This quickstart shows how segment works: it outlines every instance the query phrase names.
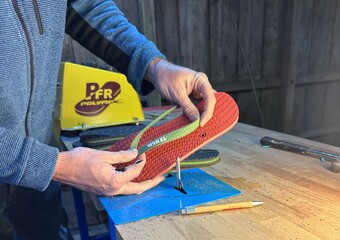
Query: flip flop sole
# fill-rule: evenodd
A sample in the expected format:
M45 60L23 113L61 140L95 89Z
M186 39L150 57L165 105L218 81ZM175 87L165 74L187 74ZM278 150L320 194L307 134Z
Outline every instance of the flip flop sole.
M212 118L206 123L204 127L199 127L189 134L176 140L162 144L146 152L146 157L147 161L140 175L132 181L136 182L141 182L170 171L175 166L177 157L182 161L196 151L225 133L234 127L238 120L239 112L236 102L226 93L219 92L215 94L217 100ZM139 142L138 147L139 148L157 138L191 123L191 122L185 114L182 115L170 121L159 126L152 127L145 132ZM136 134L132 134L112 145L109 151L115 151L128 150ZM128 163L113 165L117 168L122 168L134 163L135 160ZM201 113L203 112L204 102L202 101L196 105Z
M79 134L80 140L83 144L84 146L88 147L92 147L96 148L98 146L104 145L108 145L109 147L108 148L114 143L124 138L129 135L136 133L142 130L145 126L146 125L141 124L139 125L132 125L103 127L101 128L92 129L82 132Z
M212 149L199 149L187 158L180 162L181 169L182 168L196 168L210 166L216 164L220 161L219 151Z

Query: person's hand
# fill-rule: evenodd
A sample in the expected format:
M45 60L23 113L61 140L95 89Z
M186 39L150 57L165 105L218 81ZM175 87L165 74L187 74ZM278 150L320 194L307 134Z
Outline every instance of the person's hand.
M215 92L210 83L206 74L173 64L163 59L155 58L149 65L145 78L151 82L159 93L168 100L179 104L192 122L199 117L199 111L190 99L189 94L196 98L204 98L204 110L201 117L200 125L203 126L209 121L213 114L214 107L216 102Z
M165 179L162 175L140 183L130 182L139 175L146 162L144 154L139 157L135 164L130 165L123 171L117 171L115 167L112 166L112 164L128 162L136 158L139 152L135 149L127 151L113 152L101 151L88 148L79 147L67 152L61 152L59 155L53 177L54 180L65 183L85 191L92 192L99 195L109 196L118 195L139 194L155 186Z

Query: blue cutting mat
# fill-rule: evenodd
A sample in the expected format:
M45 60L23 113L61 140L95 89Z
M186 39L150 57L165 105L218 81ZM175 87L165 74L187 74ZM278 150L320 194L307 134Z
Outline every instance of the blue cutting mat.
M179 210L188 206L193 206L234 196L241 194L240 191L228 185L212 176L200 169L189 169L181 171L181 175L183 187L187 194L182 193L174 188L176 185L176 180L175 173L171 174L159 185L139 195L120 196L108 197L98 197L114 224L123 224Z

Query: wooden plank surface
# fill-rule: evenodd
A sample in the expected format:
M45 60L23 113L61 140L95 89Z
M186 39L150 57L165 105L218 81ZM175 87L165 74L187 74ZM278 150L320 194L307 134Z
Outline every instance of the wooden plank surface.
M291 0L287 2L287 12L285 21L285 25L288 30L285 30L284 45L283 45L286 50L283 55L283 73L282 104L282 114L281 112L282 120L282 129L286 132L292 133L292 127L294 120L294 115L293 117L294 110L296 83L297 70L298 56L298 51L299 47L298 42L298 38L300 30L298 24L300 21L301 12L303 8L302 1L297 1Z
M336 14L333 36L333 44L331 52L331 61L330 70L333 71L337 71L340 64L340 3L338 0L336 3L337 7L336 10Z
M264 6L264 0L256 0L252 1L244 0L240 0L239 3L238 30L240 37L240 41L238 44L238 71L237 75L239 81L243 79L247 76L250 77L246 66L246 62L248 63L251 70L253 76L255 80L261 79L262 65L263 32ZM239 45L242 44L245 56L245 60Z
M207 73L209 72L210 61L209 57L209 31L208 18L209 0L201 0L199 5L195 0L187 0L178 2L179 22L179 27L180 33L179 37L180 47L180 61L181 65L191 68L197 71L201 71Z
M209 18L210 24L210 75L210 79L213 85L220 83L222 85L228 86L230 82L236 82L237 74L237 41L231 15L237 20L237 8L236 1L226 0L217 0L215 1L211 1L210 6L210 14Z
M284 25L282 21L284 20L285 8L286 1L275 0L265 1L264 17L264 21L263 32L264 30L263 43L262 76L265 78L276 77L280 76L281 72L283 52L284 51L282 47L283 41Z
M335 21L336 17L336 0L330 0L328 1L315 1L314 4L313 29L312 28L311 46L309 60L309 73L314 73L327 72L330 67L331 53L333 41L333 37Z
M180 48L179 35L180 35L179 26L178 1L158 0L155 3L156 31L157 30L157 41L159 49L164 53L168 60L176 64L180 64Z
M313 22L314 0L300 0L302 8L300 6L299 13L299 21L294 24L298 24L298 35L296 36L297 46L298 46L296 50L298 58L297 61L296 71L297 76L305 76L308 72L308 65L310 53L310 49L312 34ZM297 78L295 82L299 83L299 78Z
M240 116L239 121L242 122L253 125L258 126L260 123L260 118L258 109L256 106L256 102L254 94L252 91L248 91L250 92L242 92L237 94L237 103L239 108L243 110L240 111ZM260 96L259 91L256 92L260 99Z
M263 123L265 127L266 128L274 130L279 130L278 127L277 123L278 123L280 119L280 115L278 114L278 110L280 107L280 91L277 87L277 89L265 89L261 91L261 98L260 100L264 117L264 123Z
M322 164L318 159L271 148L262 148L259 143L260 139L265 135L286 140L339 154L340 148L247 125L238 123L234 129L212 143L209 147L219 150L221 155L221 163L203 169L228 184L242 191L242 195L221 201L219 202L235 202L247 200L254 200L267 202L263 206L247 209L187 216L182 216L176 213L172 213L128 224L115 226L119 238L128 239L241 239L340 239L340 173L334 173L328 170L328 164Z

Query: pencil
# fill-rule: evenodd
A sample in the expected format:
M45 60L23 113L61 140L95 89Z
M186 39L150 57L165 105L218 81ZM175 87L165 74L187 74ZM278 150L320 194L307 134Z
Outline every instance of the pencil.
M183 216L184 215L201 213L213 212L231 210L238 209L249 208L260 205L264 204L264 202L258 202L251 201L247 202L243 202L233 203L214 205L201 206L193 207L187 207L181 210Z

